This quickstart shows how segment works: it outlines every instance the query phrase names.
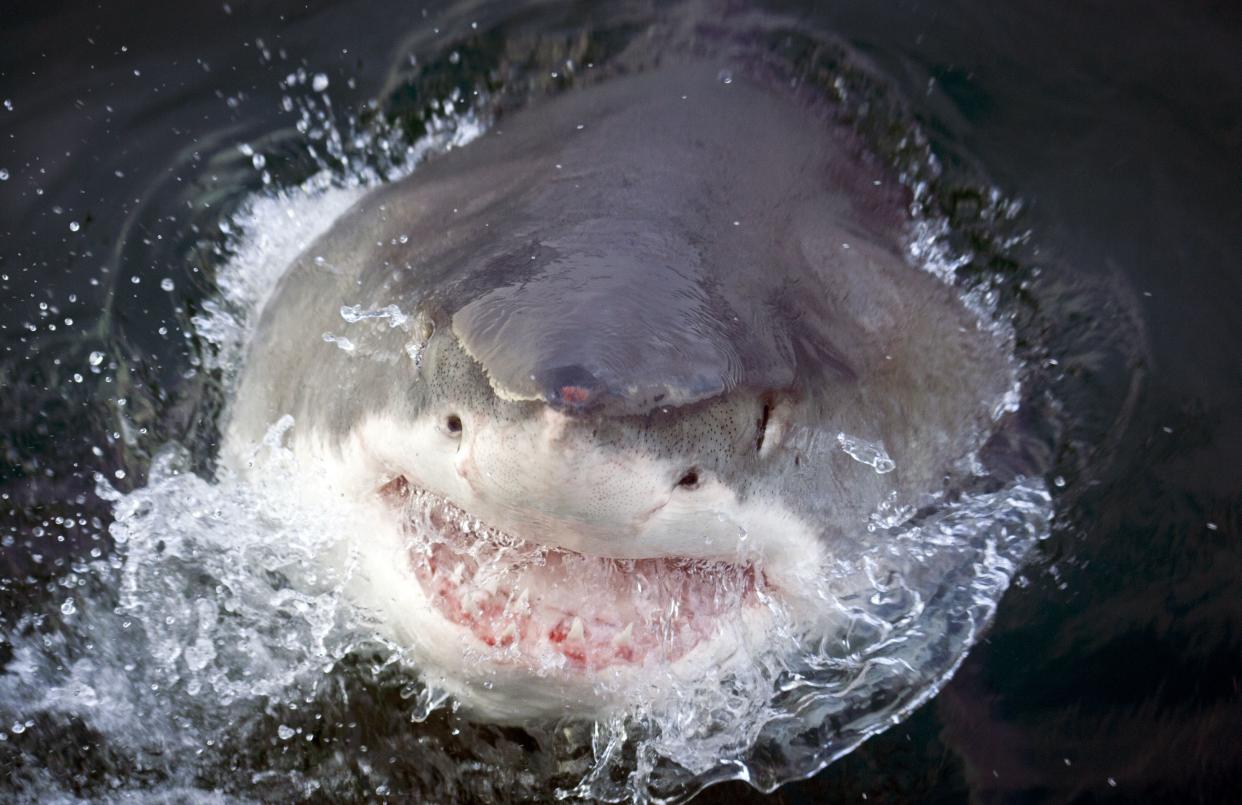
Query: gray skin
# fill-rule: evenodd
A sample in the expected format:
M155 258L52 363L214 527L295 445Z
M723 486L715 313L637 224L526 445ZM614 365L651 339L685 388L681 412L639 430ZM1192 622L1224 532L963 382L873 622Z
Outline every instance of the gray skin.
M374 460L360 488L376 488L398 474L517 536L603 556L695 555L694 525L723 510L763 548L763 523L791 519L829 549L864 537L866 518L884 501L918 505L941 493L992 431L998 403L1014 379L1008 353L950 289L903 257L909 219L900 187L826 112L790 90L738 73L724 84L717 65L689 61L572 90L501 120L486 135L363 197L288 269L262 312L231 411L226 455L240 456L283 414L294 416L295 443L322 451L368 452ZM897 468L885 475L845 454L838 432L884 445ZM410 320L343 321L343 304L374 311L395 304ZM324 340L324 333L346 336L358 346L352 353ZM385 422L382 439L358 434L377 416ZM752 505L782 512L775 520L746 514Z

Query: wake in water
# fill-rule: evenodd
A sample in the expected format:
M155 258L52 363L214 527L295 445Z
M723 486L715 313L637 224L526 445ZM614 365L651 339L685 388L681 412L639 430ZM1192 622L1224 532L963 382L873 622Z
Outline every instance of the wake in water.
M764 790L811 773L902 718L937 692L966 655L1031 547L1048 533L1051 503L1041 479L991 477L978 455L965 461L980 483L920 510L885 504L857 524L857 534L835 546L796 601L766 596L762 576L699 566L645 567L657 585L642 592L650 606L586 651L564 650L593 626L565 623L559 642L532 648L550 679L573 662L638 667L638 674L602 677L627 692L627 706L597 716L514 727L479 723L456 706L453 681L420 671L419 654L394 637L356 589L368 559L360 540L392 528L374 504L321 494L285 441L292 422L282 419L255 450L266 470L242 480L226 470L200 475L186 449L170 444L152 461L146 486L123 495L101 477L96 492L113 506L112 550L70 567L50 611L27 615L4 637L12 656L0 681L1 738L27 795L207 791L255 797L356 797L680 799L719 779L745 779ZM328 143L324 169L299 185L257 196L227 224L231 259L219 270L217 295L193 322L227 400L259 312L284 268L367 190L410 171L426 156L468 143L486 127L489 97L484 92L464 110L461 95L440 100L423 136L410 145L383 122L365 136L340 135L307 100L304 130L324 129L307 147ZM424 559L424 584L497 596L473 603L505 610L482 667L520 646L523 623L551 616L517 608L524 576L565 572L605 589L636 566L584 563L463 524L449 540L443 523L462 514L418 495L404 495L401 549ZM678 640L667 612L689 596L727 614L752 601L763 620L722 618L734 652L713 674L688 678L651 671L635 656L671 651ZM936 164L914 127L907 128L908 149L895 157L915 200L910 266L954 283L966 258L951 249L948 222L929 211ZM811 456L839 450L882 475L895 469L885 446L844 432L796 433ZM332 343L352 353L351 328L409 326L400 309L372 311L345 306ZM1012 338L986 282L962 287L970 307L1003 340ZM835 76L843 104L867 91L844 68ZM996 405L997 420L1017 409L1024 389L1016 384ZM52 746L64 748L59 764L40 764Z

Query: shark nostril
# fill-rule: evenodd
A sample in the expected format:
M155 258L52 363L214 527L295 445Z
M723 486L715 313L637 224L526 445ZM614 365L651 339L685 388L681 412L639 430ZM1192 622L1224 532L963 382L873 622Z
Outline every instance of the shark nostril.
M699 475L697 470L693 468L685 473L678 481L677 486L688 490L697 488L700 481Z
M449 435L458 436L462 433L463 428L462 421L459 416L455 414L451 414L446 419L445 425Z

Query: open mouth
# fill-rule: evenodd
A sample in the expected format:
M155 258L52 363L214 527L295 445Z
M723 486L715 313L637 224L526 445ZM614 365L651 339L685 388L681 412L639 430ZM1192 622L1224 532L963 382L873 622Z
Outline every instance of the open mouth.
M701 644L738 625L737 613L759 604L770 592L764 573L751 563L674 557L623 559L592 556L519 539L484 524L453 503L411 485L405 477L397 477L379 489L382 497L401 512L411 568L427 600L447 620L471 632L482 643L519 662L541 667L596 671L613 667L675 662Z

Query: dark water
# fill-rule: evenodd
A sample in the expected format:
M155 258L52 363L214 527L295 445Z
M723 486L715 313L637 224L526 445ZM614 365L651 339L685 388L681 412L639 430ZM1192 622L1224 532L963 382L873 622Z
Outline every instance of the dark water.
M844 38L890 80L951 170L984 176L1024 204L1029 254L1066 293L1050 327L1071 331L1086 359L1064 366L1071 427L1055 438L1060 518L1053 536L1004 600L990 632L936 700L810 780L785 786L773 798L789 801L1235 801L1242 784L1242 544L1239 474L1233 457L1242 452L1242 349L1234 312L1242 301L1242 69L1242 13L1224 3L856 2L820 9L785 3L775 8ZM214 424L187 321L209 290L215 225L263 180L238 142L275 154L296 137L278 81L301 64L329 76L334 109L344 118L391 90L384 84L394 59L507 21L535 16L502 6L418 7L381 2L323 5L236 2L225 6L128 3L49 10L30 3L7 9L0 20L0 166L9 176L0 185L0 430L5 614L25 611L75 560L108 543L88 518L109 512L92 494L94 471L137 483L149 448L167 438L209 447ZM746 786L731 784L706 791L703 800L761 800ZM300 175L293 155L271 168L273 182ZM554 13L558 25L586 24L591 8ZM78 528L54 529L56 516L86 519ZM105 353L97 374L84 369L95 350ZM127 430L110 399L125 398Z

